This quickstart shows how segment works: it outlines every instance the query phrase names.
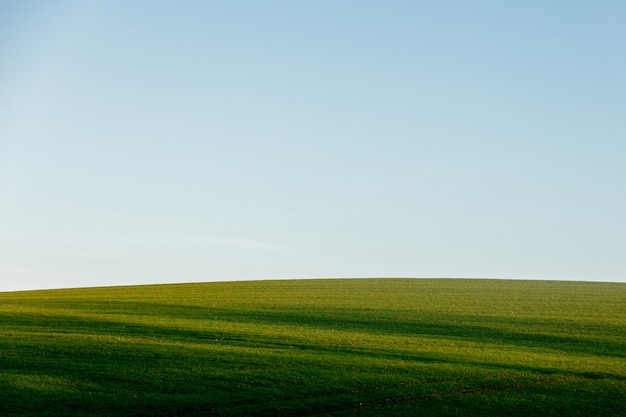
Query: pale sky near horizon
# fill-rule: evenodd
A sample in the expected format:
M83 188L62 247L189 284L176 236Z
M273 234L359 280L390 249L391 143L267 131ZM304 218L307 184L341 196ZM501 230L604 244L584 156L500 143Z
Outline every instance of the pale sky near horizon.
M225 280L333 277L472 277L626 282L626 2L616 1L131 1L20 1L0 0L0 291L27 289Z

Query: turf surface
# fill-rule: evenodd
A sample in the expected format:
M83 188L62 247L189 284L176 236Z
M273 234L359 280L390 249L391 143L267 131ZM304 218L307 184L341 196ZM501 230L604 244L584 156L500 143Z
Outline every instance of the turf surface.
M626 416L626 284L534 281L431 279L338 279L332 280L260 281L97 288L0 293L0 416L387 416Z

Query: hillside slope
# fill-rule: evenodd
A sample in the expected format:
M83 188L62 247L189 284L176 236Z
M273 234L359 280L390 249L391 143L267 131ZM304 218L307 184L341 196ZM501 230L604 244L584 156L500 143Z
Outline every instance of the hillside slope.
M0 416L292 416L297 415L360 416L487 416L626 416L626 284L569 282L440 279L323 279L315 280L226 282L0 293Z

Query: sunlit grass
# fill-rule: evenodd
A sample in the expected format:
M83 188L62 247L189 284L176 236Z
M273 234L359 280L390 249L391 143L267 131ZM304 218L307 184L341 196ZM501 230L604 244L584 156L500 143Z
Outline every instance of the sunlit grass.
M285 415L493 415L626 416L626 284L483 280L357 279L341 280L268 281L101 288L7 293L0 293L0 416L104 415L182 415L196 416Z

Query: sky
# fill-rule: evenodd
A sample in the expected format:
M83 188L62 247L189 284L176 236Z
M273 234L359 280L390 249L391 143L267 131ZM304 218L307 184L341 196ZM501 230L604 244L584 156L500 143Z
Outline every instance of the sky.
M0 291L178 282L331 277L453 277L609 281L626 282L626 1L369 1L365 0L241 1L0 0Z

